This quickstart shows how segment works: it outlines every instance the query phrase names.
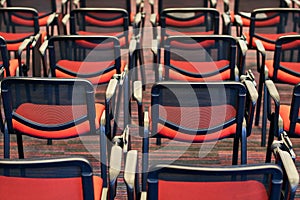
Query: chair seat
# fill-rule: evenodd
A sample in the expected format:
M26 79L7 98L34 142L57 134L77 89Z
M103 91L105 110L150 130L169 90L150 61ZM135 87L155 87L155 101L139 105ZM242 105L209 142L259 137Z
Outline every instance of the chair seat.
M288 105L280 105L280 109L279 113L283 121L283 127L286 132L289 132L290 126L290 106ZM300 137L300 124L298 123L296 123L296 125L294 135L298 135L296 136Z
M274 77L273 75L274 73L273 60L267 60L265 63L266 66L268 70L268 75L270 78L274 78L282 82L293 84L298 84L300 81L300 77L295 75L293 75L284 71L279 68L277 72L277 77ZM293 62L280 62L281 66L287 69L296 73L300 74L299 63Z
M15 113L23 118L28 119L31 123L35 123L45 125L59 125L70 122L74 117L78 118L83 117L87 114L82 110L86 110L86 108L82 106L64 106L46 105L27 103L23 103L16 109ZM54 130L48 131L35 129L37 128L30 127L19 121L13 118L13 127L18 131L20 131L24 134L35 137L40 138L46 138L59 139L75 137L89 132L89 124L87 120L75 126L66 129L60 130ZM104 105L100 104L95 105L96 112L96 116L95 120L96 124L96 129L99 129L100 119L102 114L105 109Z
M298 33L296 32L291 32L287 33L283 33L279 34L271 33L261 33L256 35L258 36L267 39L273 42L268 42L264 40L261 40L262 43L264 47L267 51L275 51L275 41L282 36L289 35L298 35ZM243 32L244 36L245 36L248 43L249 45L250 43L250 37L249 32ZM258 40L255 36L252 41L251 47L252 46L256 48L256 44L255 41Z
M56 77L63 78L74 78L75 76L73 76L61 70L59 70L59 66L60 67L74 73L78 77L83 76L93 84L97 84L106 83L118 72L115 69L108 72L104 71L109 68L108 67L113 65L115 63L111 63L111 61L107 62L103 61L104 62L84 62L78 61L64 60L60 60L57 64L57 69L55 70L56 76ZM126 63L125 61L121 61L121 72L124 71L125 65L126 67Z
M123 47L127 45L125 44L129 44L129 40L131 39L133 35L132 31L128 31L128 41L126 41L126 38L123 32L101 32L101 35L108 36L114 36L118 37L120 42L120 46ZM99 32L94 32L82 31L78 31L77 34L80 35L99 35Z
M222 127L216 131L210 131L209 133L196 135L198 130L208 129L212 129L217 127L222 124L231 120L236 115L236 111L234 107L230 105L219 105L221 106L205 107L196 108L194 107L173 107L165 106L161 107L161 120L177 126L179 126L179 130L170 128L160 123L158 125L158 130L157 132L165 137L181 141L190 141L197 142L201 143L205 141L215 141L220 139L234 136L236 133L236 124L233 124L227 127ZM189 133L184 133L184 130L189 130Z
M268 198L267 192L263 184L257 181L248 181L226 182L174 182L159 180L158 187L158 199L161 200L170 200L168 199L177 200L185 199L194 200L198 199L221 200L219 199L226 200L238 199L249 200L254 200L252 199L261 200L267 200Z
M229 80L231 76L230 75L229 61L227 60L223 60L211 62L191 62L181 61L171 60L170 62L171 66L173 66L185 72L190 74L189 76L181 74L182 73L177 72L174 70L169 70L169 78L175 80L196 81L206 81L225 80ZM207 77L200 78L196 77L200 74Z
M75 177L77 178L30 178L12 177L0 176L0 187L1 199L18 200L22 199L39 200L49 200L62 199L83 200L82 182L81 178ZM97 200L101 199L102 189L102 179L97 176L93 176L94 192L94 199Z
M187 27L196 26L200 24L203 24L205 19L205 17L203 16L201 17L200 17L189 19L178 20L166 17L166 22L167 26Z

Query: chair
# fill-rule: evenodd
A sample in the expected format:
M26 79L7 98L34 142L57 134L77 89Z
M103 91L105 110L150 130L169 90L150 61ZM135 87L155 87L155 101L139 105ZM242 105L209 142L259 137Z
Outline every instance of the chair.
M8 160L4 159L0 160L0 166L1 174L0 176L1 182L6 184L1 184L0 189L1 198L14 200L19 199L29 199L33 200L42 199L83 199L85 200L100 199L101 196L105 197L107 190L103 185L103 176L101 177L93 175L93 170L91 164L84 158L75 157L73 158L60 158L36 159Z
M300 9L292 8L262 8L260 9L256 9L251 12L251 15L249 31L244 31L241 25L241 32L242 36L246 39L249 49L256 49L257 47L256 41L261 41L262 44L267 51L275 51L275 43L278 38L285 35L297 35L299 32L299 22L298 20L300 12Z
M9 58L13 57L14 58L18 59L18 51L21 45L26 39L30 39L30 49L32 52L31 57L32 63L32 67L31 72L32 76L40 76L40 69L41 63L36 50L39 46L41 39L45 34L42 32L40 32L40 28L38 22L38 14L36 10L32 8L22 7L6 7L4 8L0 8L0 14L2 17L0 29L0 36L6 40Z
M244 66L247 47L243 40L240 40L228 35L179 35L177 36L171 36L166 39L164 46L164 61L156 69L156 80L169 80L192 81L205 81L228 80L239 81L240 75L245 74Z
M214 8L192 7L188 7L184 8L167 8L161 11L158 19L159 23L155 22L152 22L153 32L152 51L154 56L152 61L155 63L159 63L160 53L160 49L164 47L164 43L166 39L170 36L183 35L204 35L219 34L219 14L218 10ZM157 31L159 25L160 33Z
M257 96L255 87L251 81L245 80L244 84L237 82L188 82L168 81L158 82L153 85L151 92L151 107L143 112L141 93L138 92L140 87L136 82L135 98L137 99L139 112L139 125L145 129L141 128L139 133L143 140L142 181L142 189L144 190L146 186L146 177L145 175L148 170L149 148L149 142L150 138L166 138L176 141L192 143L201 143L217 141L227 138L234 138L233 149L232 164L237 164L238 160L239 142L241 142L241 164L247 163L247 138L251 133L253 113ZM160 139L156 144L160 144Z
M267 104L267 117L270 122L269 136L268 141L267 149L266 162L270 162L271 158L271 145L275 137L280 138L283 132L290 138L300 138L299 125L299 118L298 114L300 101L299 97L300 89L300 85L299 83L295 85L292 94L291 104L284 104L280 102L280 95L273 81L271 80L266 80L265 83L266 87L267 99L266 98ZM286 140L289 147L291 148L290 141Z
M3 0L5 1L1 2L3 5L3 7L27 7L36 9L38 12L38 18L39 26L45 28L47 34L47 38L53 35L54 35L54 27L56 27L57 34L60 34L59 23L59 17L58 19L59 14L57 10L57 5L56 0L49 0L45 1L42 3L39 1L35 1L29 0L31 1L15 0Z
M235 198L244 199L251 199L255 198L262 199L281 199L290 200L294 199L299 183L299 175L295 164L291 156L289 149L286 149L286 143L282 140L273 141L272 150L275 159L274 163L253 164L228 166L193 166L173 164L156 164L151 166L148 172L147 181L147 189L139 191L138 177L137 176L138 156L137 151L130 151L130 159L125 163L124 179L127 189L128 200L141 199L200 199L202 198L211 200L214 199L231 199Z
M260 114L261 103L263 103L262 114L262 145L265 145L266 134L267 114L267 107L268 101L266 101L267 97L266 87L265 82L269 79L278 84L295 85L300 82L300 73L297 67L299 63L299 55L300 41L300 35L289 35L287 36L282 36L277 39L275 44L275 48L273 58L267 58L265 49L262 43L258 42L257 55L259 64L258 69L259 74L260 74L258 91L259 95L255 121L256 125L259 122Z
M158 0L155 2L154 0L150 0L149 2L151 11L151 15L150 20L153 26L154 25L159 22L160 15L164 9L173 8L181 8L188 7L193 8L197 7L208 8L216 8L217 6L217 0L201 0L199 1L191 0L176 2L169 0ZM157 10L154 9L157 8Z
M131 64L124 58L130 59L131 55L126 56L121 54L120 43L116 37L95 35L62 35L58 36L52 36L44 43L40 49L44 59L44 70L46 74L52 77L63 78L81 78L89 80L94 85L96 102L105 102L103 91L105 91L110 80L114 78L118 80L118 96L116 102L116 109L114 109L115 115L115 122L120 123L118 119L119 115L122 114L121 109L122 109L121 102L123 102L124 116L127 114L128 102L125 100L123 101L121 97L124 95L124 99L127 99L129 94L128 69ZM114 124L114 128L111 139L113 138L117 129L117 124ZM129 118L125 116L123 129L129 123L125 120ZM49 61L49 66L48 68L47 61ZM49 67L50 73L47 73Z
M114 98L117 81L116 79L111 80L107 89L106 102L102 104L95 102L94 88L89 81L81 79L61 78L53 78L8 77L2 80L1 85L1 91L5 118L4 141L4 158L10 158L10 135L16 135L17 139L18 151L19 158L24 158L23 140L21 136L26 135L35 138L50 140L58 140L84 136L87 135L94 135L100 137L101 148L106 148L106 142L109 133L111 112L111 104ZM101 160L106 161L106 154L101 154ZM107 150L101 150L103 153Z
M222 23L224 30L225 28L224 33L231 34L231 26L235 26L236 28L236 33L237 35L241 35L241 33L238 27L241 26L246 27L250 27L250 24L251 12L256 9L263 8L283 7L286 8L290 6L290 1L286 0L276 0L274 3L274 0L268 0L261 2L251 2L244 0L236 0L232 3L232 7L231 4L228 0L223 0L223 5L224 11L222 15L223 25Z
M69 28L70 32L69 35L98 35L115 36L119 38L121 45L121 47L128 48L132 33L129 29L129 15L125 9L101 8L79 8L71 11L69 16L64 17L63 21L67 31L67 22L69 19Z
M0 69L1 79L5 78L3 77L27 75L28 68L30 65L30 54L29 49L30 51L30 46L32 43L30 39L25 39L21 45L20 45L17 58L11 58L8 51L7 47L7 43L5 39L4 38L0 36ZM23 52L26 52L26 56L25 54L26 59L23 59Z

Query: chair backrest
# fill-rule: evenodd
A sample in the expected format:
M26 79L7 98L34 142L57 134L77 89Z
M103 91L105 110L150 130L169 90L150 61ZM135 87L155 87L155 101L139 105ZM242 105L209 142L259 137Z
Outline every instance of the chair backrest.
M288 36L283 36L278 39L275 44L275 50L273 60L273 74L270 78L275 82L284 83L292 83L297 84L299 79L298 77L300 76L299 71L297 66L299 65L300 61L300 35L286 35ZM286 79L286 74L282 74L282 72L289 74L289 77L287 81Z
M125 9L128 13L130 17L132 12L133 11L131 11L133 7L132 4L131 0L117 0L107 1L89 0L79 0L79 8L120 8Z
M106 35L115 36L124 40L126 46L128 47L129 43L129 17L128 13L125 9L115 8L79 8L71 11L70 16L70 34L100 35Z
M51 75L55 77L74 77L87 79L94 84L107 84L114 74L120 74L124 67L123 61L121 63L120 44L118 39L112 36L82 35L63 35L51 37L48 41L49 65L50 65Z
M268 0L261 2L256 2L244 0L235 0L233 4L233 6L232 10L234 13L235 14L241 15L243 17L250 18L250 16L249 14L254 10L260 8L265 8L280 7L285 7L289 6L287 5L285 0L275 0L277 1L272 0ZM229 7L228 9L230 9Z
M274 164L262 164L260 165L253 165L218 167L192 167L173 165L157 165L152 167L149 172L147 181L148 185L147 195L148 193L148 199L199 199L199 197L210 200L217 199L231 199L235 198L246 199L279 199L281 194L281 187L283 176L281 168Z
M7 128L10 133L14 133L20 131L24 134L28 133L32 133L33 129L40 131L36 136L42 138L48 139L78 137L80 133L85 134L96 134L99 130L99 124L96 124L96 115L94 97L94 89L90 82L82 79L44 78L31 78L9 77L1 81L1 88L4 111L7 124ZM17 127L21 124L28 126L28 130L18 130ZM76 126L80 126L73 131L70 131ZM68 130L68 133L63 131Z
M93 172L91 164L85 158L75 157L70 157L68 158L64 158L32 159L21 159L17 160L11 159L12 160L5 159L0 160L0 179L3 184L1 184L0 189L1 198L13 200L20 199L29 199L33 200L42 199L59 199L90 200L94 199L94 195ZM102 188L96 185L95 187L102 190Z
M19 46L23 40L32 36L36 36L40 31L40 29L38 21L38 11L32 8L22 7L6 7L4 8L0 8L0 14L2 17L0 29L0 36L4 37L6 41L8 46L8 50L12 50L17 51Z
M160 23L162 31L161 32L161 38L164 39L168 35L172 35L171 31L176 32L174 34L178 35L189 34L187 35L196 34L207 34L205 35L212 34L219 34L219 12L217 9L213 8L193 7L195 8L172 8L164 9L160 14Z
M236 80L237 76L235 72L239 70L236 65L237 45L238 47L237 41L234 37L225 35L193 35L189 36L171 36L166 39L164 47L164 55L165 79L180 80L179 75L182 74L182 80L191 81L232 80ZM172 70L177 72L177 74L171 72Z
M300 83L296 84L293 90L293 93L291 105L289 117L290 121L290 123L288 135L291 137L299 137L299 135L297 134L295 134L296 125L299 123L300 123L300 118L298 112L299 114L300 100Z
M9 7L26 7L33 8L37 10L39 14L39 18L42 18L54 13L56 13L57 9L57 7L56 0L49 0L42 2L44 3L40 3L40 1L36 0L6 0L6 6Z
M254 38L261 40L266 50L274 50L274 45L276 41L280 36L287 35L297 35L299 32L299 21L298 19L300 15L300 9L292 8L263 8L261 9L256 9L251 13L251 17L249 33L249 42L250 49L254 44Z
M170 82L169 81L156 83L152 88L151 93L151 132L150 137L164 137L176 140L183 141L194 142L213 141L232 136L219 134L217 138L213 136L210 137L210 133L216 132L222 130L226 130L226 128L236 123L236 127L235 134L239 135L241 133L245 106L246 94L247 90L243 84L238 82L192 82L188 83L184 82Z
M175 2L171 0L158 0L158 13L156 14L160 15L163 10L167 8L174 8L195 7L201 7L206 8L211 7L215 8L216 7L216 3L212 3L214 2L210 0L191 0L181 1Z
M1 78L1 81L4 77L9 76L10 76L9 63L9 58L10 60L9 54L7 48L6 40L2 37L0 35L0 55L1 67L0 71L1 70L0 74Z

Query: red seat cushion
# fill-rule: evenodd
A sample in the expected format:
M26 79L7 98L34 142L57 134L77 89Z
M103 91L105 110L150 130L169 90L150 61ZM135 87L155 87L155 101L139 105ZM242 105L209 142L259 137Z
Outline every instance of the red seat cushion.
M86 107L82 106L56 106L44 105L38 104L24 103L17 108L15 112L19 115L35 123L47 125L47 124L51 125L67 123L68 122L75 118L79 118L86 115ZM23 133L34 137L43 138L61 139L65 138L76 137L79 135L89 132L90 130L88 120L75 126L64 130L54 131L50 131L38 130L25 125L17 120L13 119L13 125L14 129ZM96 112L96 116L95 121L96 125L96 129L99 129L100 119L102 114L105 109L104 105L100 104L95 104Z
M274 42L269 42L261 40L262 43L265 49L269 51L274 51L275 49L275 41L280 37L286 35L296 35L299 33L295 32L291 32L287 33L283 33L279 34L272 33L266 34L268 33L264 33L256 34L259 36L263 38L265 38ZM250 37L249 32L243 32L244 37L245 36L248 43L249 45L250 43ZM255 36L252 41L252 46L256 48L256 46L255 41L258 40ZM288 46L285 47L288 48Z
M202 107L198 108L194 107L178 107L164 106L160 106L160 118L184 128L193 130L197 130L211 128L216 127L228 121L236 116L236 111L234 107L230 105L219 105L221 106L206 107ZM173 139L180 141L188 141L197 142L201 143L205 141L214 141L233 136L236 132L236 123L228 127L216 132L200 135L196 135L196 132L190 134L181 132L177 130L172 129L163 125L159 123L158 126L157 132L161 135L168 138Z
M169 70L169 78L175 80L196 81L209 81L224 80L228 80L232 77L230 75L229 62L228 60L224 60L208 62L193 62L181 61L171 60L170 63L172 66L176 66L179 69L181 69L192 74L205 74L215 72L223 68L229 68L224 71L208 77L202 78L197 78L189 76L186 76L177 72L173 70Z
M189 19L181 21L182 20L175 20L171 18L166 17L166 25L172 26L187 27L195 26L195 27L199 25L204 23L205 17L203 16L201 17L200 17L193 19Z
M273 77L274 71L273 62L274 64L273 60L266 60L265 64L268 70L268 76L272 78L276 78L278 80L282 82L293 84L297 84L300 82L300 78L299 76L295 76L288 73L279 69L277 72L277 77ZM300 72L299 63L293 62L280 62L280 65L290 70L300 74Z
M216 200L231 200L235 199L246 200L267 200L268 198L267 192L263 184L257 181L248 181L226 182L181 182L167 181L159 180L158 185L158 199L161 200L180 200L184 199L193 200L203 199Z
M279 113L283 121L283 127L286 132L289 132L290 126L290 118L289 120L290 114L290 106L288 105L280 105L280 109ZM295 133L292 133L298 135L300 136L300 124L298 123L297 122L295 129Z
M82 183L81 178L34 178L30 178L10 177L0 176L0 189L1 199L18 200L56 200L61 199L83 200L83 196ZM94 199L97 200L101 199L102 189L102 179L97 176L93 176L94 192Z
M124 35L123 37L123 32L102 32L101 35L108 36L113 36L118 37L120 42L120 46L123 47L127 45L125 44L129 44L130 39L132 38L132 33L133 35L132 31L129 31L128 34L128 41L126 41L126 37ZM80 35L99 35L99 32L92 32L82 31L78 31L77 34Z
M114 64L111 61L107 62L89 62L77 61L63 60L59 60L56 65L75 73L79 74L83 74L86 75L94 73L99 72L106 69L110 66ZM106 73L98 75L100 76L85 78L88 80L93 84L97 85L95 84L107 83L117 72L116 70L112 70ZM56 73L56 77L65 78L74 78L74 76L72 76L63 72L56 68L55 73ZM126 63L125 61L121 61L121 72L124 71L125 65L126 67Z

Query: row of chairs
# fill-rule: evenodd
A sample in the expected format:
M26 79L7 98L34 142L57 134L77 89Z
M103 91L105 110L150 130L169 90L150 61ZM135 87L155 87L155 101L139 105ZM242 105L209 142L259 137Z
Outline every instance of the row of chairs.
M76 65L76 61L75 62L71 59L73 56L76 55L76 59L81 57L82 54L84 61L91 61L90 64L99 60L97 60L98 58L94 56L88 57L87 60L84 55L94 55L92 54L86 54L86 49L93 47L93 52L99 49L101 50L101 55L112 55L109 53L108 54L103 53L104 50L111 50L112 48L110 47L115 46L113 43L118 43L118 40L115 40L115 38L107 37L103 44L103 38L101 42L94 42L99 39L96 36L78 37L77 36L56 36L45 41L44 45L42 47L45 47L43 51L43 48L41 48L41 51L45 53L46 49L49 50L49 65L50 65L51 73L52 76L57 76L57 74L60 74L63 77L70 72L70 70L62 70L64 63L68 62L68 60L63 60L67 58L72 60L73 62L67 64L72 64L72 66ZM211 52L214 52L215 50L213 48L218 47L218 49L221 49L230 46L230 51L227 52L232 52L228 54L231 56L227 63L230 67L235 69L230 72L230 76L227 77L235 77L236 82L233 83L229 82L224 84L219 83L223 88L222 90L224 94L224 85L230 85L228 90L231 92L227 93L227 89L225 89L225 94L228 95L228 99L226 98L226 101L216 102L217 108L223 108L223 112L225 108L225 111L236 106L240 107L236 110L236 113L240 113L235 116L228 117L229 119L228 124L227 123L224 126L232 128L231 126L235 122L238 122L237 127L235 127L237 130L240 130L239 133L234 136L230 133L230 131L225 131L220 134L224 136L221 137L231 137L232 136L235 137L235 144L238 144L238 140L240 139L242 144L242 162L243 164L246 164L246 157L245 155L247 151L245 147L245 137L251 133L251 125L246 127L241 127L241 123L244 115L243 112L251 118L245 121L252 123L251 116L254 116L251 113L253 113L254 106L252 102L252 106L250 106L252 111L249 114L248 111L245 111L241 105L246 104L246 99L239 99L241 97L233 98L230 98L232 93L232 97L237 90L242 90L242 93L244 92L244 94L240 94L236 96L243 96L245 93L249 92L250 93L253 94L254 89L249 89L242 88L246 86L241 86L241 83L236 83L239 82L240 72L236 73L237 71L233 63L237 62L235 61L235 57L231 57L234 56L236 52L236 47L233 46L237 45L237 43L242 46L243 41L239 41L228 39L228 40L235 41L231 43L235 43L234 45L222 44L226 42L223 42L223 40L220 41L213 41L214 39L213 36L205 42L203 42L204 38L200 38L199 41L196 42L196 44L200 43L203 49L204 44L207 44L208 49L210 49ZM181 119L169 119L167 118L170 114L172 115L173 112L177 113L176 108L171 108L171 107L178 107L178 104L183 103L185 105L185 102L187 102L184 99L189 97L186 94L177 94L175 95L176 98L181 97L182 102L178 102L169 101L169 102L159 102L161 100L165 100L160 97L156 99L153 97L154 102L151 110L151 116L153 116L150 119L159 119L159 123L162 122L168 124L166 125L166 128L174 128L174 123L176 124L177 121ZM106 117L104 124L105 130L99 135L105 136L109 139L109 141L114 141L114 133L112 134L109 126L110 126L110 118L112 116L109 106L101 106L102 112L97 112L97 114L104 112L105 109L105 117ZM175 38L176 41L176 36L167 38L170 39L170 43L167 43L167 45L175 43L175 48L177 48L178 52L185 50L193 51L195 45L190 44L191 42L190 36L189 38L183 37L180 40L175 42L171 40ZM213 130L205 130L205 127L207 128L207 124L202 125L204 126L204 129L199 131L198 130L190 130L193 129L194 127L191 128L188 122L183 122L183 126L185 123L187 123L187 127L179 127L180 132L188 129L189 134L202 134L202 132L212 131L219 131L222 130L221 125L217 123L217 128L213 128ZM207 86L202 86L206 84L188 84L188 87L191 87L193 91L192 94L196 95L196 97L201 96L205 96L209 93L210 94L210 91L208 93L207 90L205 91ZM170 83L170 85L167 85L167 87L158 84L157 88L155 87L153 88L154 91L153 96L159 96L159 94L164 94L161 96L166 97L171 92L167 90L165 91L160 91L161 88L165 89L173 88L171 91L172 93L174 88L177 88L177 86L172 86L172 84L176 85L175 83ZM155 127L158 124L154 123L152 120L151 123L146 119L144 122L138 122L145 126L145 130L149 129L147 126L149 123L154 126L150 128L151 134L154 134L157 130L157 127ZM143 185L142 189L145 191L145 180L146 180L145 176L148 169L146 169L148 164L146 156L143 161ZM168 130L163 131L161 129L160 132L163 136L174 139L176 134L177 137L178 131L173 132ZM145 154L147 154L147 140L149 135L146 131L140 135L144 136L143 146L143 151ZM159 114L159 110L156 110L157 108L154 107L161 107L157 106L157 104L161 105L167 114L170 113L168 116L162 116L162 118L158 118L157 115ZM204 110L199 109L198 114L203 112L206 113L207 111L212 112L207 109L208 106L211 105L211 102L202 102L202 107L204 107ZM69 52L61 53L63 59L57 60L54 61L54 58L56 58L59 53L56 52L58 48L59 50L69 50ZM23 122L24 120L24 113L22 114L22 109L19 110L21 112L21 117L18 117L17 113L12 118L17 121ZM40 121L37 123L34 123L34 125L25 124L26 126L33 126L34 129L40 126L41 121L38 117L31 118L31 122L34 119ZM237 164L237 154L236 151L237 151L238 145L234 146L233 164ZM199 101L192 105L186 105L187 110L193 110L193 107L201 107L201 104L199 104ZM117 83L119 81L121 82L120 79L117 80L113 79L113 81L108 78L111 82L108 88L109 89L118 84ZM229 57L225 55L224 57L218 50L217 53L220 53L221 55L216 55L216 58L220 60L224 60L224 58ZM28 107L23 109L25 109L25 115L27 114L33 114L28 112L28 110L32 110L33 108L32 105L28 105ZM57 112L65 113L61 108L57 108L52 110L51 108L47 108L56 113ZM62 125L54 128L55 131L58 127L64 128L69 127L74 124L68 124L68 123ZM31 86L27 86L23 91L28 91L25 95L27 95L34 92L30 92ZM106 90L106 97L108 97L115 93L111 92L115 90ZM65 41L59 44L55 47L54 41L56 40L54 38L57 38L58 40ZM247 81L244 81L247 87L253 88L253 84ZM6 148L9 147L9 144L5 143L5 155L7 155L9 149ZM60 94L59 90L57 90L59 87L57 87L53 90L53 93L57 95ZM159 75L159 73L165 75L167 70L164 71L159 69L158 77L162 77ZM139 113L139 118L143 118L144 116L147 116L147 112L144 113ZM54 66L53 62L56 66L59 61L61 63L58 65L59 68L57 68L53 71L53 68L51 66ZM200 137L196 139L196 142L202 142L206 140ZM166 50L165 57L168 56L168 52L174 53L174 51ZM186 87L186 84L183 83L179 83L180 87ZM212 83L212 88L208 88L211 89L218 85L218 83ZM49 91L47 88L50 86L42 87L44 91ZM69 50L70 45L72 47L77 51L71 51ZM136 99L141 99L141 95L135 95ZM231 102L232 99L235 99L232 103L229 103L230 105L224 105L225 103ZM80 98L78 104L81 105L82 103L81 100L85 98ZM82 122L83 118L79 117L78 123ZM51 101L51 98L47 97L47 102L53 102ZM222 94L222 92L213 92L213 94ZM22 127L18 131L26 130L26 128ZM5 140L8 141L7 138L9 134L5 134ZM20 95L22 92L16 91L17 95ZM182 62L182 58L177 61L177 63ZM55 99L55 102L61 102L59 99ZM90 37L92 40L87 42L86 41ZM33 86L35 92L37 88L36 86ZM52 89L50 89L50 92L45 92L52 94ZM120 60L117 61L115 60L114 63L119 63ZM67 55L71 53L76 52L76 54ZM202 60L201 62L208 62L207 60ZM90 74L96 74L99 73L90 72ZM98 45L104 45L104 47L99 47ZM139 83L135 84L135 86L141 85ZM70 38L72 41L69 42L67 40ZM8 88L6 88L3 91L8 91ZM220 139L219 137L213 138L212 139ZM51 48L56 50L51 52ZM181 54L175 52L177 56ZM74 71L70 76L74 76ZM21 81L23 85L25 79ZM73 94L73 89L72 92L67 93L70 94ZM46 63L45 59L43 59L45 65ZM252 97L252 100L255 100L255 97ZM81 106L78 106L79 109L82 109ZM84 75L82 77L86 78L86 75ZM215 108L212 110L214 114ZM78 111L78 113L82 113L82 111ZM85 48L85 50L82 50L82 47ZM61 73L56 73L61 70ZM138 105L141 105L141 100ZM103 125L100 130L103 130ZM116 46L123 46L118 44ZM111 70L104 70L106 72ZM14 88L21 88L18 86ZM10 127L6 125L3 127ZM76 37L77 41L74 41ZM71 66L66 64L65 66ZM82 67L78 65L78 68ZM113 110L119 110L114 108ZM111 155L111 158L115 156ZM107 160L104 157L103 160ZM249 94L246 95L248 98ZM127 105L124 106L126 109ZM183 60L187 58L184 57ZM194 62L199 62L198 60ZM51 85L56 85L51 83ZM203 92L202 87L204 87ZM177 130L178 127L174 129ZM168 62L168 59L165 60ZM100 74L103 74L103 71ZM232 88L234 91L231 91ZM126 91L125 94L128 94ZM97 118L97 121L100 120ZM20 138L18 139L21 142ZM241 47L238 48L243 49ZM99 56L99 54L95 54ZM128 87L124 87L128 89ZM12 94L10 92L8 94ZM70 97L66 97L70 99ZM127 98L125 97L125 101ZM118 104L118 100L116 100ZM86 113L90 113L90 111ZM125 111L124 113L128 113ZM159 127L159 129L163 127ZM183 139L179 137L179 139ZM108 148L110 152L110 148ZM225 35L224 38L226 38ZM108 66L110 63L108 63ZM6 84L3 84L5 86ZM141 94L141 92L138 93ZM75 96L78 96L75 94ZM44 103L41 104L44 105ZM198 126L198 124L195 125ZM103 141L102 138L101 141ZM100 151L103 152L103 150Z

